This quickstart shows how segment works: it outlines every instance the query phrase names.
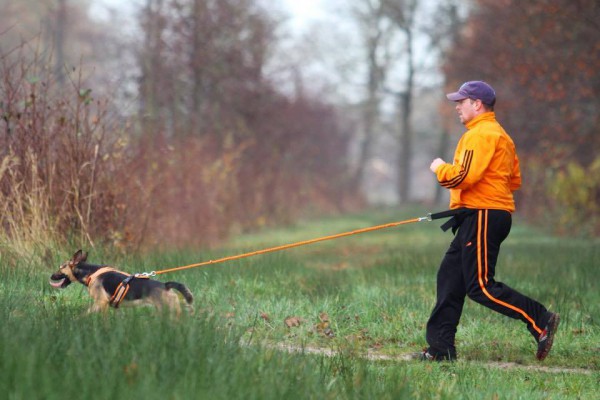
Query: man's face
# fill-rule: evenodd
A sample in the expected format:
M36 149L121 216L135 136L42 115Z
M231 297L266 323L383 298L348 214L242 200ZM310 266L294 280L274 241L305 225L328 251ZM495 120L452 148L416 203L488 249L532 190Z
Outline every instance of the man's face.
M477 107L479 100L473 100L468 98L456 102L456 108L460 120L462 124L466 124L474 118L477 114Z

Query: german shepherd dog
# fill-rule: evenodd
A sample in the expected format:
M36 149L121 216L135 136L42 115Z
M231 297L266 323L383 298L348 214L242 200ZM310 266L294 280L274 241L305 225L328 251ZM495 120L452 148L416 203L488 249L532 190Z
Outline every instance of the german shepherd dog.
M179 316L181 311L178 295L170 289L178 290L183 296L190 311L193 300L193 295L185 285L177 282L168 282L164 283L145 277L129 274L104 265L96 265L87 263L87 253L78 250L71 259L61 264L58 271L51 275L49 283L56 288L63 289L76 281L88 287L89 293L93 300L92 306L88 309L88 313L101 311L106 312L110 305L117 309L121 304L134 306L145 304L153 305L159 312L165 308Z

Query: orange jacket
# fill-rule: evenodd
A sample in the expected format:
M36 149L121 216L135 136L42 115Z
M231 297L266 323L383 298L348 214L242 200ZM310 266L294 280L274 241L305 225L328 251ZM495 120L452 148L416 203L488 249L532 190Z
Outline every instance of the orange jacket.
M453 164L442 164L436 170L437 179L442 186L450 189L450 209L463 207L477 209L498 209L513 212L515 208L513 192L520 188L521 182L519 163L514 143L510 137L496 120L493 111L479 115L466 124L467 130L460 139L455 152Z

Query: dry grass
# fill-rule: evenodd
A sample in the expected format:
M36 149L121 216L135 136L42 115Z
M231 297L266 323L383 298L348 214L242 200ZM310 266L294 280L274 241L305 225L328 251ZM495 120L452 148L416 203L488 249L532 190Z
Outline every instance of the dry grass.
M207 247L217 244L232 233L293 221L306 210L316 212L343 208L338 200L350 191L343 178L345 164L329 156L338 153L344 137L340 132L332 133L333 125L327 128L328 145L321 144L322 122L331 121L332 115L302 99L292 102L274 95L281 103L276 114L269 108L257 115L254 130L242 123L236 128L229 126L213 132L164 132L155 129L151 132L135 132L145 125L139 120L120 117L116 105L94 97L79 67L68 72L65 83L54 82L50 60L44 59L36 49L24 45L0 56L0 208L0 243L4 249L2 257L21 257L65 241L80 247L110 247L118 251L141 250L190 246Z
M55 230L55 225L51 218L48 196L44 186L40 180L34 155L29 153L29 163L31 167L29 187L18 176L15 172L20 160L12 154L5 156L0 165L0 179L12 189L8 192L0 192L0 220L4 229L0 235L0 245L2 257L5 262L11 263L18 259L28 259L33 255L45 254L47 249L59 242L59 236ZM31 260L35 263L39 263L39 260Z

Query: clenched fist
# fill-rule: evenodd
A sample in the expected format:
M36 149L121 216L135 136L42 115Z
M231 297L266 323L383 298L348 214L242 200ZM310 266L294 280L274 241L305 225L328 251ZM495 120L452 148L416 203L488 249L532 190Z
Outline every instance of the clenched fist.
M435 173L437 169L440 165L445 164L445 161L440 158L437 158L433 160L430 166L430 170Z

